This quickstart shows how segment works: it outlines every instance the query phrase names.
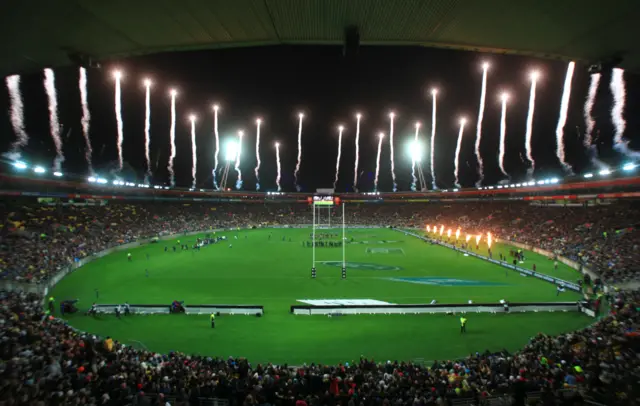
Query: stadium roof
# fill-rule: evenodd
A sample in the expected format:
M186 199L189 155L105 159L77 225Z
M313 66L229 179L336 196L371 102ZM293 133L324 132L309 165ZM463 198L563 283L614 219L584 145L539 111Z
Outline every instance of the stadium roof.
M598 0L261 0L28 0L5 2L0 18L0 73L5 74L36 70L49 66L70 65L90 56L98 60L169 51L280 44L343 44L346 26L356 25L359 29L361 45L415 45L576 60L593 63L621 55L623 68L640 70L640 25L637 21L640 11L640 0L618 0L606 2Z

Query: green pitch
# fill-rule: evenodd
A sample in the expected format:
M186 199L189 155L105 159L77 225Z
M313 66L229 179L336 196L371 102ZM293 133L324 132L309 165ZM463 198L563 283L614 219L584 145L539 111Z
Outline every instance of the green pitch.
M228 237L228 241L201 248L201 252L173 250L176 240L151 244L131 250L132 262L127 261L127 251L121 251L94 261L63 279L52 292L57 301L78 298L82 313L93 303L169 304L174 300L184 300L186 304L256 304L265 306L265 317L223 315L217 319L216 329L210 329L208 315L160 315L123 317L120 321L111 315L88 317L79 312L67 318L77 328L104 336L109 335L122 342L160 352L179 351L220 356L244 356L252 361L296 364L315 362L335 363L349 361L363 355L381 360L391 359L406 360L462 357L476 351L508 349L514 350L525 345L530 337L540 332L555 334L581 328L592 320L578 313L468 314L468 334L461 337L457 318L449 315L360 315L339 317L295 316L289 313L289 307L305 299L372 299L395 303L429 303L433 298L440 303L495 302L504 299L514 302L579 300L579 295L568 291L557 297L554 285L529 277L524 277L488 262L464 256L446 248L430 245L403 233L387 229L351 229L346 236L355 240L347 245L348 278L342 281L340 265L342 248L317 248L317 261L326 262L317 266L318 279L310 279L312 249L302 246L309 238L309 229L262 229L219 233ZM536 264L538 270L573 282L579 277L577 272L563 265L555 271L551 260L529 252L524 267ZM500 252L508 253L508 247L494 245L494 257ZM181 242L193 244L195 237L181 237Z

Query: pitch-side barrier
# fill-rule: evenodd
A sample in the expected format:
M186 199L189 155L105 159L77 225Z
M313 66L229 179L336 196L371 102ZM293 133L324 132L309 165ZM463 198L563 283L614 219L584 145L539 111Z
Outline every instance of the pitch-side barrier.
M217 305L184 305L185 314L192 315L207 314L216 313L234 315L258 315L262 316L264 313L264 307L260 305ZM153 314L170 314L170 305L158 305L130 304L129 306L131 313L144 315ZM115 313L118 304L97 304L96 306L98 313Z
M501 261L478 254L472 251L464 250L451 244L425 237L415 233L398 229L397 231L407 234L427 242L443 246L460 252L469 256L481 259L501 266L524 275L531 276L554 284L576 292L581 292L581 287L575 283L570 282L541 273L537 272L515 265L510 264L505 261Z
M291 313L295 315L336 315L381 314L420 314L451 313L506 313L535 312L579 312L583 310L580 302L541 302L539 303L508 303L507 305L499 303L465 304L399 304L377 305L344 305L340 306L324 305L317 306L303 305L293 305L290 309Z

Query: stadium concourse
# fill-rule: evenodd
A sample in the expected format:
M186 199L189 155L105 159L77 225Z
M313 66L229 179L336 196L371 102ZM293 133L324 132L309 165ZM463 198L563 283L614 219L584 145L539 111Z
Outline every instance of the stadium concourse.
M224 399L231 404L319 405L323 404L368 405L412 404L416 405L447 404L461 398L476 404L509 393L517 404L524 404L526 393L537 392L543 404L572 404L584 396L608 404L638 404L638 332L640 297L637 291L611 291L607 296L611 312L586 329L555 337L538 334L519 352L475 353L464 359L437 361L427 366L392 360L383 363L367 359L332 366L311 364L291 368L286 365L255 365L244 359L222 359L178 353L158 354L125 346L108 338L80 332L43 312L43 297L32 293L1 292L0 297L0 357L0 401L9 404L185 404L200 405L202 398ZM15 200L3 202L2 248L0 262L4 279L42 285L71 262L116 245L151 237L220 228L297 224L309 224L310 208L303 203L111 203L93 206L40 204L33 200ZM635 202L620 202L592 207L539 207L517 202L471 202L467 203L428 204L392 203L351 205L346 223L423 228L428 222L480 232L490 231L497 237L543 247L579 261L604 277L609 284L627 284L639 279L635 224L639 215ZM564 388L578 389L568 392L557 391Z

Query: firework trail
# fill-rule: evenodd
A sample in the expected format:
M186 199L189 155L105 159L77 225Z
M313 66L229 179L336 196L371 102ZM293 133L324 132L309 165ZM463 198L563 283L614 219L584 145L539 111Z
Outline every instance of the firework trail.
M376 169L375 173L374 186L374 191L376 191L377 193L378 187L378 183L380 168L380 160L381 156L382 144L384 136L383 132L379 133L379 140L377 152Z
M44 70L45 77L44 84L48 100L49 119L50 127L50 133L54 143L56 151L56 156L54 160L54 171L60 171L62 162L65 160L62 149L62 141L60 135L60 125L58 120L57 101L57 95L55 85L55 76L53 70L48 68Z
M357 121L356 125L355 148L356 152L355 153L355 163L354 174L353 189L357 192L358 171L359 161L359 144L360 126L361 114L357 112L356 117Z
M276 141L275 145L276 149L276 156L277 170L276 183L278 192L281 191L281 187L280 183L281 177L281 171L280 150L280 143Z
M260 190L260 186L259 171L261 163L259 150L260 146L260 132L261 120L259 117L256 121L256 156L257 164L254 170L255 171L256 181L256 190L258 191Z
M414 151L413 150L411 154L412 162L412 179L411 190L414 191L416 190L417 177L416 176L415 167L416 162L415 158L416 156ZM411 149L419 147L418 146L418 141L420 125L420 122L417 122L415 126L416 131L415 132L414 143Z
M584 110L585 125L586 127L583 143L590 157L591 162L600 169L605 169L606 165L598 159L598 152L597 148L593 143L592 134L596 124L592 114L592 112L601 76L600 72L590 75L590 84L588 94L585 101Z
M219 154L219 144L218 121L218 112L219 108L218 104L213 106L214 114L214 128L215 144L214 163L214 167L212 172L213 178L214 188L219 191L219 187L217 181L218 158Z
M234 169L235 169L238 175L235 188L239 191L242 187L243 183L241 170L240 168L241 158L242 140L244 133L241 129L238 133L238 139L239 137L238 143L236 159L235 165Z
M336 187L338 180L339 170L341 155L342 143L342 139L344 127L342 125L337 129L339 129L338 148L337 156L336 167L335 177L333 185L335 191Z
M196 135L195 128L196 116L192 114L189 118L191 125L191 135L192 157L192 188L195 189L196 187L197 162L197 156Z
M431 93L433 98L432 109L431 137L431 141L430 162L430 168L432 179L432 186L434 190L437 189L436 179L435 174L435 159L434 161L435 153L435 146L436 124L436 109L437 89L432 89Z
M118 162L118 171L121 171L123 168L123 127L121 97L121 71L114 71L115 85L115 112L117 123L117 140Z
M301 162L302 144L302 123L304 116L303 112L298 114L299 119L298 136L298 150L297 161L294 173L294 180L296 188L299 192L300 188L298 182L298 176L300 169Z
M145 90L145 123L144 127L145 143L145 157L147 166L147 170L145 174L145 184L148 184L150 177L152 173L151 169L150 154L150 92L151 82L148 78L144 80Z
M81 102L82 112L81 125L86 147L85 155L85 159L87 163L90 175L94 174L92 163L92 148L89 134L90 128L90 112L88 107L87 86L87 80L86 69L80 66L79 71L79 86Z
M509 177L509 176L505 169L504 164L505 153L506 145L506 120L507 104L509 96L506 92L501 95L502 104L500 130L499 158L499 167L501 171L505 176Z
M170 154L168 166L168 170L170 175L170 183L172 187L175 186L174 160L176 156L175 132L176 120L176 100L177 92L174 88L170 91L171 99L171 113L170 136Z
M13 129L17 139L12 145L9 153L6 154L9 159L14 160L20 159L22 148L28 144L28 135L25 129L22 95L20 91L20 75L13 75L6 78L6 85L8 90L10 101L10 118Z
M456 148L454 164L455 186L459 188L460 187L459 180L459 159L461 148L464 128L467 120L463 117L460 121L460 126Z
M395 171L394 147L394 121L395 115L392 111L389 115L390 121L390 134L389 138L390 148L390 154L391 170L393 185L393 192L397 192L397 187Z
M624 118L624 111L626 99L626 93L624 77L624 70L619 68L613 68L610 86L614 101L614 104L610 114L615 128L614 137L614 148L625 156L635 158L640 158L640 152L632 151L628 146L628 140L624 140L623 137L626 126L626 122Z
M532 155L532 148L531 144L532 136L532 129L533 119L535 107L535 102L536 84L538 77L539 73L535 71L531 73L531 84L530 91L529 104L526 125L525 142L525 146L526 156L531 166L528 170L528 174L532 176L535 169L535 162Z
M572 79L575 66L575 62L571 61L568 65L561 102L560 112L556 132L556 154L564 170L569 174L573 174L573 171L571 167L566 161L564 146L564 127L566 123L567 115L571 92Z
M489 64L485 62L483 65L483 70L481 92L479 110L477 123L476 130L475 149L475 153L478 164L478 172L479 178L477 182L476 181L476 186L480 186L484 178L483 167L483 161L481 156L480 147L482 135L482 124L484 115L486 94L487 75Z

